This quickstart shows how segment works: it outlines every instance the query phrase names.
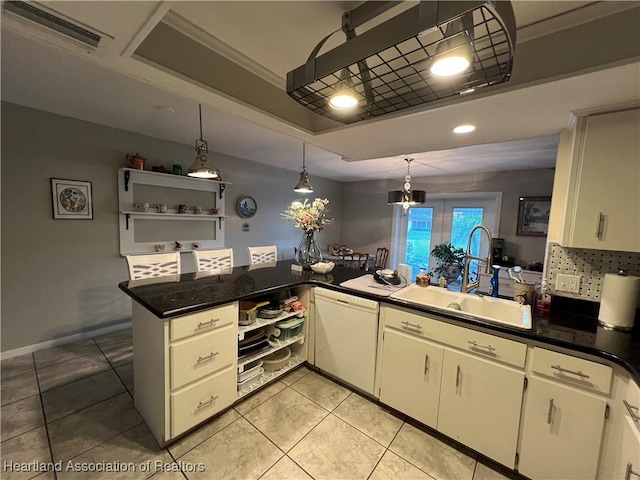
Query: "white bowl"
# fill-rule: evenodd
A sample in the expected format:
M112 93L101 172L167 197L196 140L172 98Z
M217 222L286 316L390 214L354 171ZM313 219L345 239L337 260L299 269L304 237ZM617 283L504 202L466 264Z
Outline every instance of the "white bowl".
M328 273L332 271L335 265L333 262L319 262L314 264L313 265L312 263L311 268L315 273L324 274Z

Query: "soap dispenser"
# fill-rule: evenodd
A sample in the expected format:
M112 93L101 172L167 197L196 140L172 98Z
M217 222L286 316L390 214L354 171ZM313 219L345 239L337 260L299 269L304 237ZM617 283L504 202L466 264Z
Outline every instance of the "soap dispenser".
M492 297L498 297L499 289L499 276L500 268L502 268L498 265L492 265L493 275L490 281L490 293Z

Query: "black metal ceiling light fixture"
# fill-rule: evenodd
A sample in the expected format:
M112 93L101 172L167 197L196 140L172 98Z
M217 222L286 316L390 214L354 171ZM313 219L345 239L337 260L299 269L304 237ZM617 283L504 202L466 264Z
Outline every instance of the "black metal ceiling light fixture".
M300 174L300 179L296 186L295 185L294 191L300 193L313 193L313 188L309 182L308 173L305 163L305 143L303 143L303 163Z
M406 158L407 166L407 174L404 178L405 182L403 186L403 190L397 190L388 192L388 204L398 204L402 205L404 212L402 213L406 214L410 206L426 203L426 192L422 190L412 190L411 187L410 165L414 158Z
M454 96L470 93L479 88L507 82L511 75L516 38L516 26L511 2L502 0L486 1L449 1L423 0L416 5L358 36L354 30L397 4L393 1L369 1L343 15L341 29L348 39L345 43L319 56L319 52L328 38L339 30L334 31L318 43L306 63L287 73L287 93L300 104L319 115L348 124L380 116ZM347 88L352 93L351 107L335 107L333 99Z
M202 113L201 104L199 104L199 114L200 138L196 140L196 144L195 149L197 153L195 161L190 167L188 171L188 176L199 178L214 179L220 177L220 172L216 169L209 165L208 158L208 143L203 139L202 128Z

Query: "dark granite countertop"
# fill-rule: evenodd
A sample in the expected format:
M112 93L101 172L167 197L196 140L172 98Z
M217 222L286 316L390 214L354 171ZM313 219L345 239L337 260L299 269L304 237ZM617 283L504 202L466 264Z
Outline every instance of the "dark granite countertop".
M607 359L625 367L640 385L640 322L636 322L634 332L608 331L597 324L597 303L573 300L554 297L552 312L546 315L534 314L532 330L525 330L483 321L461 314L421 306L400 300L345 289L338 286L343 282L363 275L362 271L337 266L327 275L321 275L308 271L297 273L291 271L292 261L283 261L263 267L236 267L224 274L214 274L203 272L185 274L148 280L137 280L121 282L118 287L162 320L207 309L230 302L264 296L306 284L321 286L335 290L352 292L361 296L392 304L432 313L461 323L557 346Z

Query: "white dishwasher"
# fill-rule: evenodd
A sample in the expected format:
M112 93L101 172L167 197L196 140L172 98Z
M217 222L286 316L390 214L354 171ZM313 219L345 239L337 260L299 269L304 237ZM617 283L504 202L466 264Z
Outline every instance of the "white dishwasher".
M318 368L365 392L373 394L375 373L378 330L378 322L379 302L326 289L315 288L315 361Z

